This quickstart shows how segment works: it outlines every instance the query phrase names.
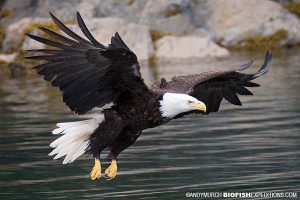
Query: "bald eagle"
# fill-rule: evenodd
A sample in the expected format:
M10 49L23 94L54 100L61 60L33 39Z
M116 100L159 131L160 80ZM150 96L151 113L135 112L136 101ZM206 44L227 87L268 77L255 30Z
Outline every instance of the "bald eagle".
M81 37L72 31L54 16L50 13L52 19L56 25L66 36L57 33L43 27L39 29L49 36L45 38L27 34L32 39L52 47L51 49L42 49L28 50L36 55L25 58L47 61L34 67L38 74L43 76L44 80L50 82L53 87L57 87L61 91L64 103L77 115L84 115L95 107L102 108L93 118L82 121L61 123L57 124L58 128L52 131L54 135L62 135L49 145L54 149L49 155L56 159L65 156L63 164L70 163L85 153L93 156L95 162L90 175L92 180L100 179L101 175L101 168L100 155L103 149L108 148L111 164L105 171L103 177L109 180L115 177L117 173L117 158L120 153L134 143L141 134L143 130L162 125L172 120L192 113L201 114L207 114L218 111L223 98L232 104L240 106L242 105L237 95L254 95L245 87L257 87L261 85L251 81L268 72L272 57L268 51L262 66L255 74L248 74L240 72L251 66L253 62L246 63L236 69L217 71L174 77L168 82L164 79L150 87L145 84L140 72L140 67L137 57L124 42L117 32L111 39L111 43L107 46L98 42L88 30L79 13L77 13L77 22L82 32L86 38ZM111 107L104 106L111 103Z

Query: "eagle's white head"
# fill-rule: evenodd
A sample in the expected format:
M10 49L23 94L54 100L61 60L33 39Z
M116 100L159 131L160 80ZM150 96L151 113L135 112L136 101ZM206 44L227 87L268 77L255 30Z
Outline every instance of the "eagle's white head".
M163 98L160 102L160 111L163 117L165 117L172 118L181 113L182 113L194 110L200 110L204 112L206 112L206 105L202 102L191 96L185 94L177 93L164 93Z

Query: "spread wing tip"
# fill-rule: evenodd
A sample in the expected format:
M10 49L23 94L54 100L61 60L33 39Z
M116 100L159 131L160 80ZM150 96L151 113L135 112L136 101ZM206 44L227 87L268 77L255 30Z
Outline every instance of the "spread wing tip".
M90 32L87 27L82 18L79 12L77 10L76 15L78 25L80 28L83 34L89 39L92 44L99 48L104 49L107 47L98 42Z
M254 73L253 79L254 79L261 76L265 74L270 70L270 66L272 62L272 55L268 50L265 55L265 57L264 62L262 66L258 71L255 75Z
M109 47L114 48L120 48L125 49L129 51L130 51L129 47L127 46L120 36L118 32L116 32L114 36L111 37L111 44L109 44Z
M244 64L239 67L236 71L243 71L249 68L254 62L252 59L250 62L249 60L249 62Z

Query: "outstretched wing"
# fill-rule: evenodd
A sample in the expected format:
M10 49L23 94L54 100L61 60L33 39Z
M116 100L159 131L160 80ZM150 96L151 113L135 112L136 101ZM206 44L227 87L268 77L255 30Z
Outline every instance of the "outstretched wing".
M170 82L166 82L162 80L160 87L161 90L166 90L172 92L186 93L192 96L205 103L207 108L207 112L205 114L212 112L217 112L219 109L221 101L225 98L229 102L232 104L241 106L242 104L238 96L239 95L254 95L246 87L259 87L260 85L251 81L268 72L272 59L271 53L267 52L265 56L264 62L262 66L257 73L253 74L249 74L241 73L241 71L247 69L252 65L252 61L241 66L235 70L209 72L198 74L183 76L174 77ZM198 112L196 111L190 111L193 112Z
M139 63L136 56L128 47L117 33L111 39L111 43L107 47L99 43L91 34L84 23L79 13L77 13L77 21L80 28L87 39L81 37L68 28L51 13L50 15L58 28L70 37L66 37L43 27L39 29L54 39L52 40L28 34L30 38L47 45L56 48L52 49L37 49L28 51L40 53L38 55L27 57L28 59L43 60L48 62L34 67L40 75L44 76L45 80L51 82L51 85L59 88L62 93L63 100L69 108L77 114L83 114L95 107L101 107L108 103L116 102L121 95L126 92L136 96L142 91L147 93L148 89L141 76Z

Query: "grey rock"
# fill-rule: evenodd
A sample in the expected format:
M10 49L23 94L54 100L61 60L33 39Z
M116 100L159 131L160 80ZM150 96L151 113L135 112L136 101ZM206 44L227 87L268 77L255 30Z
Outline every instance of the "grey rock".
M20 44L21 46L24 39L27 40L25 35L24 32L29 25L36 23L43 24L48 22L51 20L48 18L37 18L29 17L27 18L23 18L20 20L16 22L11 24L6 28L6 32L4 40L2 45L3 51L6 51L10 49L14 49L19 48Z
M223 57L229 56L229 52L226 48L221 47L213 42L207 33L199 30L196 35L186 36L166 36L162 38L155 43L157 49L156 53L156 57L160 60L168 60L170 61L178 59L185 60L189 59L194 60L199 60L204 58Z
M90 31L97 40L105 45L108 45L112 36L118 31L124 41L129 47L133 51L136 53L139 60L148 60L152 56L154 52L151 37L149 32L149 28L146 26L125 22L127 21L117 18L94 18L87 21L86 20L86 24ZM23 50L39 48L44 48L44 45L33 40L29 38L26 38L22 46ZM68 27L79 35L85 37L77 24L72 25L68 25ZM31 33L36 34L40 34L35 30ZM17 39L14 36L13 39Z
M2 9L6 10L10 10L16 12L26 9L30 8L33 4L34 3L33 0L21 0L23 1L17 0L8 0L10 1L5 1L3 6Z
M170 32L180 34L186 34L195 29L192 23L191 18L188 11L190 11L190 6L189 1L179 0L154 0L152 1L147 1L140 17L139 23L147 25L152 29L166 32Z
M207 25L209 29L214 36L216 40L220 40L222 45L228 46L237 44L238 43L249 36L258 35L266 36L271 35L279 30L283 29L288 32L288 38L281 44L292 44L300 41L300 21L295 15L291 14L279 4L275 2L267 0L233 0L229 1L223 0L211 0L206 2L207 6L211 13L207 20Z
M103 45L108 45L112 36L117 32L118 32L124 41L133 52L135 52L139 60L148 60L154 53L154 51L151 37L149 32L149 28L147 26L130 23L124 20L117 18L94 18L87 21L86 20L86 24L90 31L99 42L105 44ZM71 25L70 28L77 33L83 36L78 26L76 25Z

